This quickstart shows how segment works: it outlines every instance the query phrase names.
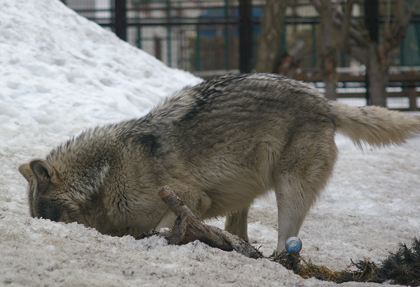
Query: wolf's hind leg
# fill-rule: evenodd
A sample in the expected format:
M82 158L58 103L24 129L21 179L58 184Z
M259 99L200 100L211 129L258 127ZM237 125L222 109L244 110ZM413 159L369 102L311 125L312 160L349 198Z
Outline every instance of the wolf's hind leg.
M275 254L285 249L285 243L288 238L292 236L297 236L306 215L317 198L326 185L329 178L332 174L338 151L334 139L334 130L328 122L320 121L322 122L308 123L300 129L300 134L296 134L283 151L282 158L273 171L273 183L275 191L278 210L278 242Z
M230 214L226 216L225 229L225 230L242 238L246 240L247 241L249 241L247 229L247 223L248 213L250 206L251 205L249 205L238 211L231 213Z
M288 238L292 236L297 236L307 213L326 184L332 172L332 165L325 164L320 167L307 168L312 171L306 173L298 172L293 172L282 174L279 178L275 187L276 198L278 210L278 243L275 253L278 254L285 248L285 243Z
M315 198L316 197L306 190L305 189L299 179L291 176L283 176L280 184L277 185L275 189L278 209L278 238L277 247L274 254L279 254L285 247L285 243L288 238L292 236L297 236L307 213L309 210Z

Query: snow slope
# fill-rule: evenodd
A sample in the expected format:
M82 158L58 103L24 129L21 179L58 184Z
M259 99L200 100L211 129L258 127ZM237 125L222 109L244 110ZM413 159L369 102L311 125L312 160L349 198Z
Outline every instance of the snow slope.
M265 260L253 260L232 252L224 252L197 242L183 246L169 246L161 239L155 237L137 241L130 237L117 238L103 235L77 224L66 224L31 218L27 206L26 182L17 170L18 166L35 157L43 157L55 146L88 127L144 115L153 105L183 86L196 84L201 80L186 72L169 68L156 59L120 40L113 34L86 20L67 8L57 0L13 1L0 0L0 257L0 286L284 286L326 286L334 284L311 279L303 280L278 264ZM368 258L375 261L383 259L402 242L409 244L413 236L419 236L420 224L420 137L418 136L404 146L378 150L360 151L344 138L337 137L340 154L334 174L326 190L308 216L300 234L304 244L303 257L337 270L344 268L353 260ZM274 195L270 194L255 202L250 213L250 240L268 256L274 250L276 243L276 211ZM219 218L208 223L222 227L224 220ZM346 283L340 286L366 286L375 284Z

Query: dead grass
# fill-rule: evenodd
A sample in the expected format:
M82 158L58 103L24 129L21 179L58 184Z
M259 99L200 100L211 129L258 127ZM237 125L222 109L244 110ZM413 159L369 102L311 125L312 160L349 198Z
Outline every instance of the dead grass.
M373 262L366 260L360 261L356 263L352 262L348 269L341 271L333 271L326 267L313 264L311 261L307 262L296 253L289 253L285 252L272 259L306 279L314 277L320 280L335 282L340 283L352 281L361 282L370 282L381 283L387 281L393 284L399 284L409 286L420 286L420 240L415 238L410 249L405 244L401 244L397 252L389 254L388 258L378 265ZM356 271L349 270L352 267L356 267Z

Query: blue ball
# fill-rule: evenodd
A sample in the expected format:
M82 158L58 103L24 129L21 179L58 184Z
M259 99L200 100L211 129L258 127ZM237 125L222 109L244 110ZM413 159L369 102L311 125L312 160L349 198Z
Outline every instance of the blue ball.
M293 252L298 253L302 248L302 242L300 238L296 237L291 237L287 239L286 242L285 246L287 251L289 252Z

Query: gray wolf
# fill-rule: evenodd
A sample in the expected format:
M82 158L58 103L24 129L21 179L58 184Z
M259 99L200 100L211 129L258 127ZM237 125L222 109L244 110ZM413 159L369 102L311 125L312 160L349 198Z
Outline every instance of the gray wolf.
M248 210L254 199L274 189L278 214L278 244L276 252L281 252L288 237L297 235L307 213L331 176L338 155L334 139L336 131L344 134L361 147L365 144L378 147L402 143L415 133L420 132L420 118L374 106L354 107L328 100L310 85L273 74L229 74L179 91L153 109L144 117L88 130L54 149L43 159L35 159L19 167L19 171L29 183L29 203L31 216L66 222L77 222L96 229L102 233L117 236L129 235L136 236L148 230L172 226L175 218L157 195L162 186L169 185L196 215L202 219L227 215L225 230L247 239L247 218Z

